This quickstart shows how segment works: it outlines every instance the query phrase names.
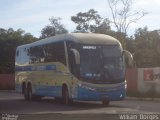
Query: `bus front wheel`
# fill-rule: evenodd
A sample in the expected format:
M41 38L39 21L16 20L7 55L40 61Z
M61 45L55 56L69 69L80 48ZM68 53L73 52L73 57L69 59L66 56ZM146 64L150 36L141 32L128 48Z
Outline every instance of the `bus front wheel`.
M26 85L28 86L24 88L24 96L25 100L29 101L30 100L32 99L32 88L30 84L28 85Z
M69 99L69 94L67 86L63 86L62 91L62 95L63 103L67 105L67 103L68 105L70 100Z

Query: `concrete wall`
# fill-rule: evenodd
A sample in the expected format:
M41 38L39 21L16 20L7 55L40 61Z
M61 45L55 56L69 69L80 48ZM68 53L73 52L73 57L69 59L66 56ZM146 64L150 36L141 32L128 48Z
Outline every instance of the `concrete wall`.
M13 74L0 74L0 90L14 90L15 86L15 81L14 78L15 80L15 75Z
M139 68L138 71L138 91L141 93L145 93L150 91L158 93L160 93L160 68L158 67L156 68Z
M138 69L134 68L132 69L127 69L126 74L127 87L127 91L133 93L139 92L138 91Z
M154 93L158 93L159 95L160 91L160 67L156 67L154 68L139 68L127 69L126 74L127 86L127 90L128 92L137 93L137 92L140 93L144 94L150 92Z

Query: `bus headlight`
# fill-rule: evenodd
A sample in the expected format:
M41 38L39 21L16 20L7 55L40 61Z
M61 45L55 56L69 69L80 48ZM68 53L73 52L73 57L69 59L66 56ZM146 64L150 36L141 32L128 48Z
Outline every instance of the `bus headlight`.
M127 89L127 81L125 79L125 89Z

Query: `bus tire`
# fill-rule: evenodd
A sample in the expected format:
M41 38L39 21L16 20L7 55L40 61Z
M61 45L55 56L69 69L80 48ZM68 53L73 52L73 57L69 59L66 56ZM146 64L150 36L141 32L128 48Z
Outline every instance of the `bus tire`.
M103 101L102 99L102 105L105 107L109 105L110 101L108 99L104 99Z
M64 104L68 105L70 102L68 89L66 85L65 84L62 88L62 100Z
M24 99L28 101L29 99L27 87L25 86L23 89L23 91Z
M31 84L28 84L27 89L28 99L29 101L32 100L32 89Z

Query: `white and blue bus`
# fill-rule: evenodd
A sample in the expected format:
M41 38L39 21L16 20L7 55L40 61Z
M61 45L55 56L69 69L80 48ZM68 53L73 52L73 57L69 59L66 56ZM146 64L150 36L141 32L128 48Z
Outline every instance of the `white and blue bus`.
M109 101L116 101L124 99L126 94L125 68L125 61L124 54L131 60L132 56L127 52L123 50L121 45L119 41L111 36L99 34L83 33L70 33L72 34L67 34L51 37L34 42L26 45L18 46L16 50L15 65L15 71L16 91L23 93L26 100L30 100L36 98L40 98L46 96L54 97L56 99L62 99L66 105L72 100L93 101L101 101L105 105L109 104Z

